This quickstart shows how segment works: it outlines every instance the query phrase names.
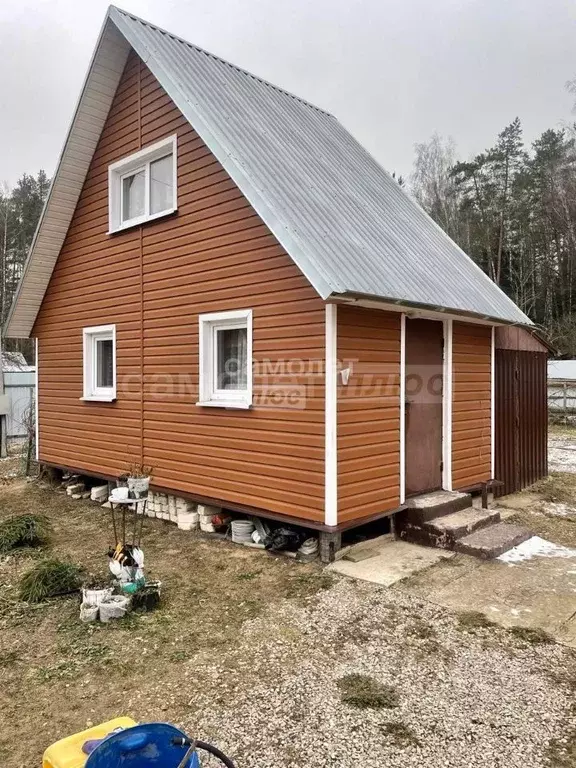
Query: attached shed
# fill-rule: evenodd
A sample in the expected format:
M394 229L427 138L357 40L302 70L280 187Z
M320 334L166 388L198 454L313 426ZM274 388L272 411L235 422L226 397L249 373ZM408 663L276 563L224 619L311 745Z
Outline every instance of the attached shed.
M495 490L499 496L521 490L547 475L547 437L548 431L547 370L549 347L531 331L519 327L504 326L495 328L495 476L502 484Z

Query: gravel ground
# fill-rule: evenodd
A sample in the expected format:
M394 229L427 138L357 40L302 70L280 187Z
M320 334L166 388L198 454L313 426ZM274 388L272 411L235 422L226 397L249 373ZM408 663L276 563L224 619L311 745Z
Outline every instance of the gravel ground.
M305 607L285 600L264 616L245 624L236 645L216 660L193 660L183 666L182 686L195 691L188 704L198 713L180 722L189 732L207 734L245 768L295 768L301 766L352 768L376 768L414 765L434 767L517 766L524 768L564 763L548 762L550 741L576 726L576 717L569 717L573 693L570 682L574 667L573 653L557 645L529 645L494 627L463 630L456 617L432 605L375 585L344 580L309 600ZM336 681L349 673L362 673L393 687L399 695L400 706L392 709L358 709L342 704ZM566 677L565 683L557 678L560 669ZM199 686L194 682L201 666Z
M73 596L35 607L18 602L16 586L20 577L42 553L24 552L0 560L0 757L5 768L38 766L43 749L55 740L123 713L139 721L166 720L220 746L242 768L397 768L414 765L426 768L492 768L569 768L576 765L576 657L570 649L552 643L531 644L506 630L462 621L462 617L396 590L328 575L316 564L302 566L288 560L182 531L160 521L148 521L143 542L151 575L162 580L167 591L160 611L108 625L80 625L77 602ZM109 538L108 512L32 484L10 481L0 487L0 518L20 512L43 511L55 526L50 553L73 559L94 571L104 560ZM343 703L337 681L349 674L362 674L391 688L399 703L391 708L359 709Z

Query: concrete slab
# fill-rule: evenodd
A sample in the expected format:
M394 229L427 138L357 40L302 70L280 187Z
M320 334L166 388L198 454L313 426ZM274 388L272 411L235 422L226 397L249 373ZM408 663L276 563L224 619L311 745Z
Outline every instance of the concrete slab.
M516 625L544 629L559 641L576 648L576 550L529 541L499 559L476 562L478 567L473 567L469 558L460 555L453 560L430 568L422 578L416 576L395 587L450 609L458 611L480 611L496 622L504 626Z
M354 562L344 559L326 566L327 570L354 578L375 583L386 586L390 586L441 561L454 557L454 553L449 551L422 547L397 540L390 540L379 546L379 552L374 556L358 562Z
M393 540L393 534L389 533L375 538L360 542L351 546L341 559L348 560L354 562L359 562L379 555L383 545Z

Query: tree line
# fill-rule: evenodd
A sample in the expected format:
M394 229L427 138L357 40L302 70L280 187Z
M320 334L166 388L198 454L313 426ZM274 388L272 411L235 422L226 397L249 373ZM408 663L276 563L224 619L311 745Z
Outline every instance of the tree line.
M544 131L529 147L524 144L520 120L516 117L497 137L493 146L465 162L458 158L453 140L434 135L428 142L416 145L414 166L410 180L412 194L432 217L520 307L541 329L561 354L576 358L576 243L576 125Z
M5 183L0 188L0 319L2 328L6 320L18 285L44 203L49 189L50 181L45 172L41 170L35 175L23 174L12 189ZM24 351L29 361L33 353L31 344L15 340L5 340L4 349Z

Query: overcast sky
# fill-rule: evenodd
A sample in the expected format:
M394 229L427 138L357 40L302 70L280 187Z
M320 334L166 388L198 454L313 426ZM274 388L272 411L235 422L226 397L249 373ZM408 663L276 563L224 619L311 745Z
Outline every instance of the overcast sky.
M388 170L407 174L411 169L414 143L427 140L435 131L455 138L460 156L465 158L489 146L498 132L518 114L529 142L545 129L574 120L572 101L563 84L576 75L576 0L193 0L124 0L119 5L333 112ZM0 5L0 141L1 151L0 180L12 184L22 174L43 168L52 175L107 6L106 0L5 0Z

